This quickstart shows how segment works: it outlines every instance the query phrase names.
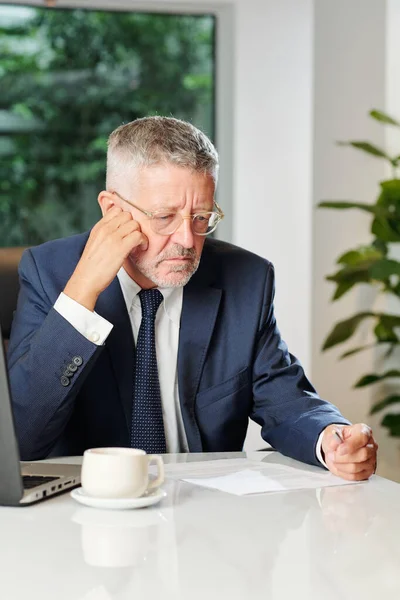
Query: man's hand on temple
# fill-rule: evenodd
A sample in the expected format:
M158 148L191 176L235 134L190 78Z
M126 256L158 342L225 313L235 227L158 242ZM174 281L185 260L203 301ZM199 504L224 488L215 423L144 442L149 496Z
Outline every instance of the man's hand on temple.
M107 213L93 228L81 257L73 273L64 290L65 294L93 312L99 294L108 287L117 274L125 259L132 250L140 245L145 250L149 244L147 238L141 231L139 223L133 219L130 213L114 205Z
M371 428L364 424L356 424L351 426L337 425L330 425L325 429L322 441L322 450L325 462L329 470L334 474L347 480L356 481L366 480L375 472L376 468L378 446L373 437ZM338 431L343 440L342 442L334 432Z

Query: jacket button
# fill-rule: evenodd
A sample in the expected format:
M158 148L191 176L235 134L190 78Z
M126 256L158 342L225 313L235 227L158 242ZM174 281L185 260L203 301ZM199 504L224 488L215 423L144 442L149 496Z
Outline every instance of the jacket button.
M62 386L67 387L70 383L70 381L68 377L64 375L63 375L60 380Z
M68 365L67 369L73 373L75 373L77 371L78 367L73 362Z
M66 368L63 374L65 376L69 378L71 378L74 374L75 373L68 368Z
M73 356L72 362L77 366L81 366L83 364L83 360L81 356L75 356L74 358Z

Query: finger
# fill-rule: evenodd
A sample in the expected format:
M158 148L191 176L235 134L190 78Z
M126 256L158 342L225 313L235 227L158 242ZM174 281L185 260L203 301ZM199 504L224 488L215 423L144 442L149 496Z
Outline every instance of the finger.
M360 473L365 470L369 470L373 471L375 466L375 457L373 457L368 460L361 463L350 463L342 464L334 463L334 466L338 473L355 474Z
M126 223L127 223L133 220L132 214L127 211L122 211L122 212L118 214L111 219L106 223L105 222L104 227L108 232L113 231L114 231Z
M362 463L372 458L376 458L377 449L377 445L373 443L370 443L365 446L357 450L351 454L342 454L338 452L332 452L328 454L328 460L329 460L337 464L356 463Z
M102 219L98 222L101 223L107 223L119 214L123 212L121 208L115 205L110 209L109 209Z
M337 476L350 481L358 481L369 478L375 471L375 461L370 461L361 465L354 465L353 473L351 469L342 470L344 469L343 465L336 465L333 463L327 463L330 472Z
M136 221L132 219L131 220L125 223L121 224L115 232L118 236L119 238L123 238L132 233L135 231L140 231L140 224Z
M137 230L125 236L122 241L123 242L126 254L127 255L135 248L139 247L143 251L147 250L148 246L148 239L141 231Z
M364 470L360 472L356 473L332 472L336 475L348 481L354 481L352 482L363 481L369 479L373 473L373 472L374 471L369 468Z
M323 445L323 450L324 448L325 453L334 452L335 452L342 443L333 433L328 436L327 437L326 441Z
M101 218L93 227L91 231L91 237L92 237L97 234L99 230L103 228L105 223L107 223L120 213L123 211L118 206L113 206L106 214L106 215Z
M342 431L344 442L340 446L336 452L340 455L351 454L368 444L372 436L372 431L367 425L363 424L357 424L352 426L344 426Z
M345 439L349 438L356 433L363 433L368 436L372 436L372 430L367 424L363 423L358 423L356 424L343 426L343 430L342 431L344 438Z
M342 442L340 438L342 429L342 426L338 425L333 425L327 427L324 434L322 444L322 449L325 455L336 450Z
M91 233L91 237L103 236L107 235L118 227L120 223L125 222L132 217L126 216L131 214L123 211L118 207L114 207L107 212L107 213L93 228Z

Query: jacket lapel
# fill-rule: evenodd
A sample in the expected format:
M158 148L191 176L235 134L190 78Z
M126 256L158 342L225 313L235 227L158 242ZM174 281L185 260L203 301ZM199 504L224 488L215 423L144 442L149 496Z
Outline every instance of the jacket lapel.
M214 328L222 294L222 290L211 287L204 277L196 274L184 289L178 355L178 372L179 392L182 415L189 448L190 452L202 452L201 438L195 415L195 399L209 345Z
M118 387L119 393L127 424L128 430L130 430L132 413L134 365L135 361L135 347L130 319L120 285L117 276L108 288L100 295L96 305L96 312L113 324L114 326L106 342L106 350L109 354L112 366Z

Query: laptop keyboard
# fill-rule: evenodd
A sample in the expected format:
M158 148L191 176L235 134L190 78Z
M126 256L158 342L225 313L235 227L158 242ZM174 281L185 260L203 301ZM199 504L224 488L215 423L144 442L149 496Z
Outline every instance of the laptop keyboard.
M59 477L44 476L35 476L25 475L22 477L23 483L23 488L26 489L31 489L35 487L39 486L43 484L48 483L57 479L59 479Z

